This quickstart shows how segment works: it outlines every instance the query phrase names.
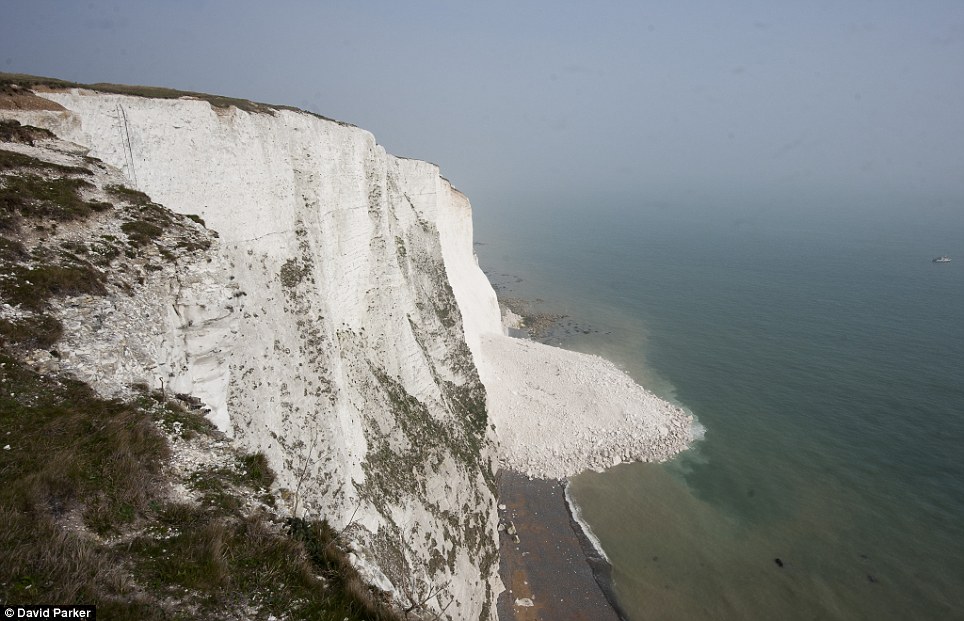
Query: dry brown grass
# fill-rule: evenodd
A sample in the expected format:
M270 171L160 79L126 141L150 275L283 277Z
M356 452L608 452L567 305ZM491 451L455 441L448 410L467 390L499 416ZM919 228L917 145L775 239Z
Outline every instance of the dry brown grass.
M38 96L29 90L17 85L15 80L5 80L0 77L0 110L53 110L60 111L65 110L62 106L52 101ZM6 74L7 77L20 74Z

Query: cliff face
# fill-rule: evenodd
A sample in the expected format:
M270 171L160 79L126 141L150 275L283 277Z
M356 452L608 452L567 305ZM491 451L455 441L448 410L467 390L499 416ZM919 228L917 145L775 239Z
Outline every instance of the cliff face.
M326 519L352 542L359 566L371 581L407 605L437 612L450 619L494 619L493 599L499 590L495 504L485 390L478 377L483 334L501 332L496 296L473 259L470 205L429 163L388 156L368 132L296 111L247 112L190 99L152 99L77 90L40 93L64 108L7 114L90 149L90 154L122 170L130 184L177 213L197 214L221 237L209 259L179 263L172 278L151 279L131 299L106 298L93 306L65 308L66 346L76 371L104 393L117 393L135 381L200 398L210 410L209 418L248 450L263 452L276 472L292 513Z

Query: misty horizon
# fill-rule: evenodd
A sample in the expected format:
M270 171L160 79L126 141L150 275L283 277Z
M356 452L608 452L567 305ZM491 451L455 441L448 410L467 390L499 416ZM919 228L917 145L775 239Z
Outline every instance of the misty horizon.
M328 7L298 2L267 6L248 2L119 3L99 0L80 4L9 2L0 31L0 69L77 81L158 85L296 106L368 129L389 152L439 163L442 173L469 196L478 212L547 207L587 209L600 200L678 204L792 204L835 200L842 204L880 201L883 209L964 210L964 6L950 2L863 2L783 7L751 2L640 7L609 3L590 8L574 3L462 6L425 2L401 6L388 3Z

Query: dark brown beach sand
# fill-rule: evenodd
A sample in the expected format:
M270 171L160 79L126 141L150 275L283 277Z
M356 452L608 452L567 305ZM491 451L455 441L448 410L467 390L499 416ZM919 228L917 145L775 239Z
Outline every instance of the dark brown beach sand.
M499 503L507 506L499 515L507 526L511 521L518 533L519 543L515 543L512 536L503 531L500 536L501 575L507 589L498 600L499 621L619 621L620 618L598 584L587 555L593 556L591 550L572 520L566 503L562 484L557 480L533 479L504 469L498 476ZM597 571L605 572L606 567L594 558ZM518 600L531 599L532 606L518 605Z

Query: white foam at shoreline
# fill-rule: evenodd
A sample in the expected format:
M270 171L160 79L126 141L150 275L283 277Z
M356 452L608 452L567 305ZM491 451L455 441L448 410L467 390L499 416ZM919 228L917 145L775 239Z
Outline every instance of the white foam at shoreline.
M593 531L588 523L583 519L580 508L571 495L570 490L570 483L566 480L563 485L565 501L568 507L573 520L579 525L585 538L589 541L600 558L611 565L611 561L605 552L600 541Z

